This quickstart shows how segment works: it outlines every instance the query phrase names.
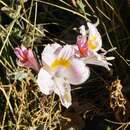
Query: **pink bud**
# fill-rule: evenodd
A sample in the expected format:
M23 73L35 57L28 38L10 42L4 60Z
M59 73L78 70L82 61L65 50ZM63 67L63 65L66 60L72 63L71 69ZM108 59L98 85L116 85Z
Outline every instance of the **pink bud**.
M17 59L18 57L17 63L19 66L27 68L31 68L37 72L39 71L39 66L34 56L32 49L28 49L22 45L21 47L16 47L14 50L15 55L16 53Z

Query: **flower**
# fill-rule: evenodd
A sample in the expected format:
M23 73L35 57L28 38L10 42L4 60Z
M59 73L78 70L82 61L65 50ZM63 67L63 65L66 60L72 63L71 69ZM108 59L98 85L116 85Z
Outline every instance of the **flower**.
M68 45L66 45L63 47L56 43L51 45L48 44L44 49L42 53L42 58L43 66L40 70L38 74L38 77L37 82L40 88L41 92L45 94L45 95L49 95L53 92L55 92L60 98L62 105L66 107L67 108L72 104L71 93L71 88L70 84L75 85L81 84L87 80L90 74L89 68L85 66L84 62L82 60L78 60L80 59L74 57L74 50L72 46Z
M37 72L39 71L39 66L36 60L32 51L32 49L28 49L22 45L20 46L22 47L17 47L14 49L14 53L15 53L18 59L17 60L17 64L22 67L29 68L31 68Z
M97 29L93 24L88 22L87 24L88 26L88 35L85 29L85 27L83 24L80 28L80 35L77 36L77 40L76 43L77 47L75 47L76 52L76 56L83 60L85 64L92 64L102 66L108 69L109 70L110 70L109 65L111 66L111 63L107 62L107 59L109 59L109 57L106 57L107 51L102 48L102 39L100 34ZM99 50L104 52L100 53L98 52ZM114 57L113 57L110 59L114 59Z
M101 36L96 27L92 24L88 22L87 24L89 29L89 34L87 35L85 28L85 27L83 24L80 28L80 32L81 36L80 34L77 38L76 46L77 44L80 54L80 56L86 56L88 55L88 51L92 51L96 52L101 49L102 45L102 41Z

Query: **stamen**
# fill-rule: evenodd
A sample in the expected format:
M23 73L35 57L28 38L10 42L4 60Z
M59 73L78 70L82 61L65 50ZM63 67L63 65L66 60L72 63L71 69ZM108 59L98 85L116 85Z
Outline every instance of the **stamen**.
M105 59L108 61L113 60L116 58L114 57L106 57Z
M114 47L110 49L106 52L111 52L116 50L118 48Z

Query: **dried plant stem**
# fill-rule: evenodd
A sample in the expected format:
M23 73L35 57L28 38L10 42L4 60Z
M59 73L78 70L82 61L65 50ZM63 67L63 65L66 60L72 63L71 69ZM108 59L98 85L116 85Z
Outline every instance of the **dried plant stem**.
M51 129L52 119L52 114L54 107L54 102L55 94L54 92L52 97L50 109L49 120L49 126Z
M5 97L7 102L6 103L5 111L4 114L2 122L1 130L4 130L4 126L5 122L6 114L8 106L9 106L11 112L16 123L17 119L15 117L13 109L9 100L12 89L12 86L10 84L8 96L6 93L3 87L1 86L0 85L0 89L3 93Z
M102 23L104 27L106 34L107 37L110 44L113 49L114 47L111 41L107 31L106 27L104 23ZM128 60L125 60L123 56L119 54L120 53L116 50L114 50L119 57L130 67L130 64L126 61Z
M35 0L31 0L31 6L30 6L28 18L25 18L29 20L27 21L30 21L31 14L34 1ZM26 28L28 33L29 30L29 26L28 25L30 24L27 24Z
M2 0L0 0L0 3L4 5L5 6L7 6L6 2L5 4Z
M62 0L58 0L69 7L73 8L71 5L66 2Z
M97 5L96 7L101 14L107 19L110 21L112 20L100 9Z
M14 19L10 25L10 28L5 40L2 47L0 51L0 56L1 56L4 48L9 38L11 32L16 21L16 18L15 21Z
M37 32L38 32L43 36L45 36L45 34L36 27L35 28L33 24L32 24L26 19L22 16L20 16L22 20L23 20L27 23L32 27L34 27Z
M103 0L105 4L106 3L111 9L111 10L115 10L114 9L106 0Z
M24 4L24 0L20 0L20 3L23 9L24 14L26 19L27 19L26 8L25 10Z
M34 24L33 33L32 31L33 35L32 45L32 49L33 48L35 37L34 37L36 25L37 15L37 1L35 4L35 13Z
M94 10L87 0L84 0L88 6L92 11L94 14L95 12Z
M22 93L21 98L21 103L19 107L19 108L18 112L19 110L18 114L19 112L18 117L16 125L16 130L19 130L19 126L22 114L24 109L25 101L26 87L26 86L23 80L21 87L22 87L22 91L21 95Z
M6 70L9 72L13 72L7 67L9 66L5 66L7 65L1 60L0 61L1 65L6 68Z
M21 7L19 7L16 13L16 17L15 18L10 24L8 27L9 27L9 30L6 37L5 42L4 40L3 45L0 51L0 57L6 44L8 40L12 30L15 24L19 18L20 16Z
M77 15L81 17L87 21L87 22L90 21L88 22L92 21L83 15L73 10L60 6L56 5L52 3L47 2L38 0L35 0L35 1L48 5L56 7L60 9L65 10L72 13Z
M122 125L120 126L115 130L120 130L122 127L123 129L124 130L128 127L129 124L130 126L130 122L124 122L126 123L122 122L117 122L106 119L104 120L113 124Z

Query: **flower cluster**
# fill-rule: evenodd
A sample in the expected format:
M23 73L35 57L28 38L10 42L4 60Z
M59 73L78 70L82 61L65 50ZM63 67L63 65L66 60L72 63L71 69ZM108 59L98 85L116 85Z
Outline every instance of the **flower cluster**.
M45 47L42 53L42 67L40 68L37 62L31 49L27 49L23 46L15 48L15 53L18 58L17 62L19 66L32 68L34 70L38 72L38 76L37 81L39 87L42 93L46 95L49 95L54 92L58 95L61 101L62 105L66 107L67 108L72 104L71 93L71 86L69 85L78 85L83 83L88 79L90 75L90 70L88 66L87 68L87 64L92 64L102 66L110 70L109 65L111 65L111 63L107 62L107 59L115 59L112 57L106 57L107 51L102 48L102 40L100 34L97 29L93 24L89 23L87 23L89 29L88 33L88 35L84 25L83 24L80 28L80 35L77 36L77 40L75 45L69 45L61 46L61 45L57 43L49 44ZM99 50L101 51L99 54Z

